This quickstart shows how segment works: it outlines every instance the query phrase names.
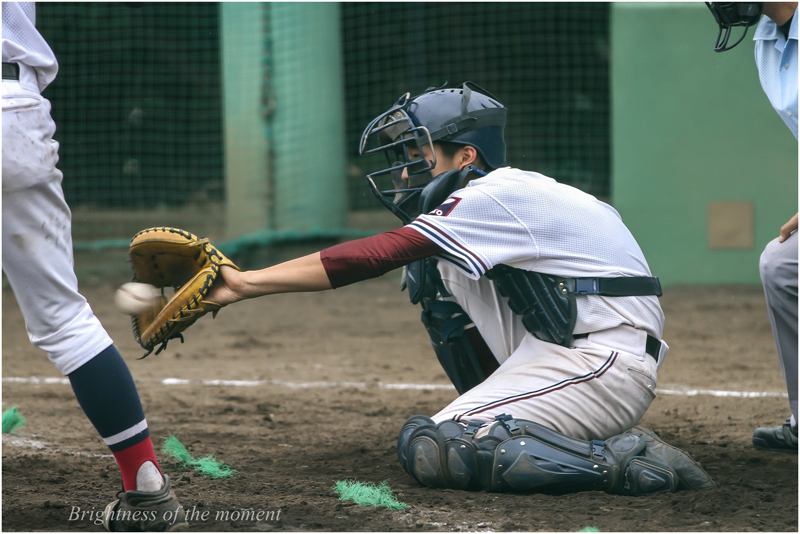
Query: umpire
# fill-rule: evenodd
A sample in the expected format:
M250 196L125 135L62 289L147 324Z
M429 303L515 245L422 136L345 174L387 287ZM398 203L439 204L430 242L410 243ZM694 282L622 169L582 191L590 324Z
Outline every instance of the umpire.
M766 2L762 3L707 3L720 28L715 49L718 53L729 50L744 39L748 27L758 24L753 39L755 43L755 58L762 87L771 104L795 137L798 138L798 2ZM769 243L761 255L759 268L780 363L787 387L791 414L781 426L756 428L753 437L753 444L757 449L793 453L798 451L798 216L796 213L780 230L780 236ZM733 27L744 27L742 37L732 45L727 45Z

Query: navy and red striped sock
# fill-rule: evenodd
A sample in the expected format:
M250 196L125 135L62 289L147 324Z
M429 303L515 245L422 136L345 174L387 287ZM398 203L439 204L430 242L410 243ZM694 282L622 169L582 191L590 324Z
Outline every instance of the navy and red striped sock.
M140 399L130 371L116 348L111 345L68 376L77 399L81 407L115 457L122 475L124 488L127 491L136 489L136 479L139 469L143 463L150 461L159 469Z

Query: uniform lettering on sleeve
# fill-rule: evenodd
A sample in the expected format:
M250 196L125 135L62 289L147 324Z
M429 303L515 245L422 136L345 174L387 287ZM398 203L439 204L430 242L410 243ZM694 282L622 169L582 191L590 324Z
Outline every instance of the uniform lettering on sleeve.
M447 216L455 207L462 199L458 197L450 197L444 202L439 206L430 212L429 211L429 215L438 216Z

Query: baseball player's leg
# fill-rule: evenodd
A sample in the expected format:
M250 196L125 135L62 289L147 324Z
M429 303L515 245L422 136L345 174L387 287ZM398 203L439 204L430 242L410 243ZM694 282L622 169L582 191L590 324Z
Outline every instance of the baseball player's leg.
M628 430L640 420L655 397L656 373L656 362L651 356L644 354L644 341L639 353L628 352L592 341L580 340L581 348L567 348L544 342L529 334L514 353L493 375L458 398L431 418L437 422L448 420L488 423L493 422L498 415L509 414L516 418L530 420L574 438L587 440L608 438ZM632 328L620 327L605 334L606 339L623 340ZM625 346L623 341L616 341L615 347ZM630 333L630 339L634 339L636 334Z
M32 343L43 350L63 374L68 374L112 343L86 301L77 291L77 281L72 266L71 214L61 191L61 172L55 167L58 160L58 143L51 139L56 127L49 115L49 102L34 93L10 89L19 85L3 81L3 134L2 177L3 199L3 266L26 321L26 327Z
M151 440L147 423L133 379L124 361L112 344L69 375L70 382L80 405L111 451L119 465L123 480L124 494L106 507L103 526L112 531L151 530L165 531L186 525L185 514L171 488L169 477L160 472ZM132 514L144 511L148 514Z
M684 452L663 442L651 431L635 426L655 396L656 360L645 353L645 337L631 327L618 327L580 340L577 348L565 348L543 342L532 336L526 337L515 352L488 378L432 417L414 416L402 427L398 440L398 457L405 470L420 483L433 487L497 491L551 489L602 489L609 492L635 495L676 490L680 487L697 490L713 488L714 483L697 462ZM628 350L612 350L611 346Z
M554 489L602 489L609 492L635 495L676 490L680 487L697 490L713 488L714 484L699 464L684 452L665 443L651 431L637 426L612 436L590 439L573 437L575 430L565 434L551 429L565 422L573 428L581 428L582 417L592 422L587 426L628 428L626 422L611 423L606 418L602 408L591 396L601 395L600 402L608 403L608 419L638 418L636 406L647 406L654 395L646 388L640 389L640 395L612 395L610 390L630 388L620 379L605 381L603 387L575 389L567 396L549 396L558 390L602 380L616 362L626 367L639 358L615 352L605 371L585 374L577 380L561 381L549 391L533 392L548 400L540 406L534 406L526 395L519 395L490 380L503 378L502 367L486 381L463 395L445 411L433 417L414 416L405 423L398 438L398 457L403 468L420 483L433 487L496 491ZM537 371L515 363L513 355L504 365L521 380L529 382ZM447 410L456 411L469 406L473 414L469 419L456 414L449 418ZM574 413L572 418L553 409L563 400ZM484 423L484 415L498 411L505 412ZM493 388L470 398L473 391L482 389L485 384ZM471 409L476 400L490 399L489 403ZM530 420L515 413L529 413L538 419ZM631 403L627 410L610 403ZM656 371L654 363L643 367L650 372ZM596 349L586 346L580 352L589 353ZM547 373L553 370L541 365L538 370ZM511 395L498 400L494 393Z
M20 90L18 85L3 81L3 203L2 220L3 268L22 311L31 342L46 352L49 358L63 374L69 377L80 405L114 454L122 473L126 489L162 490L165 485L158 467L140 401L129 370L83 296L78 293L73 266L70 213L60 185L62 176L56 167L58 144L51 138L56 128L49 114L49 102L38 95Z
M678 489L705 490L716 486L702 467L688 454L664 442L653 432L639 426L606 440L580 440L569 437L531 421L504 416L500 417L479 437L474 427L450 421L436 423L423 416L414 416L402 427L398 442L398 453L401 466L422 485L466 490L519 491L564 489L574 490L602 490L612 493L634 495L674 491Z
M792 414L783 425L756 429L752 442L757 448L790 452L798 452L797 428L798 402L798 236L796 232L781 244L777 239L769 243L762 254L759 266L773 332L782 372L786 382L790 407Z

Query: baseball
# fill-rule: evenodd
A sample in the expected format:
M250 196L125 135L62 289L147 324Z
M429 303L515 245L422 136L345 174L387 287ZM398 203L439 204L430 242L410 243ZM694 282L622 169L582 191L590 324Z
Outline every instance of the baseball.
M161 297L161 290L149 284L131 282L123 285L117 290L114 300L116 307L121 311L127 314L134 315L140 314L151 309Z

